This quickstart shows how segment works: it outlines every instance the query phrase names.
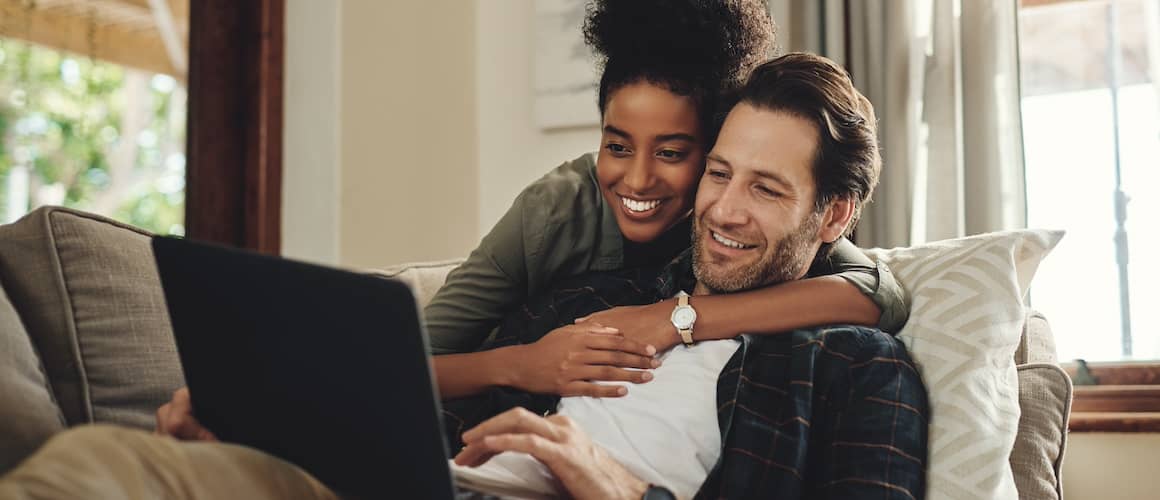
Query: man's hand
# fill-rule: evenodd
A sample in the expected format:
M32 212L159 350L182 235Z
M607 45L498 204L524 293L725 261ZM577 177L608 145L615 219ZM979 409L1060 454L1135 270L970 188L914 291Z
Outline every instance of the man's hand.
M457 464L476 468L500 452L513 451L527 453L546 465L572 496L578 500L595 499L640 499L649 485L632 474L597 445L568 417L557 415L540 417L522 408L517 408L501 414L464 433L463 438L466 446L454 459Z
M518 346L520 362L511 367L515 372L514 386L530 392L571 396L612 397L624 396L628 392L624 387L597 384L592 381L625 381L644 384L653 378L651 371L630 370L626 368L650 370L659 366L660 362L652 357L657 353L656 347L621 336L617 330L605 327L595 322L587 322L582 325L568 325L552 331L533 344Z
M676 301L672 299L642 306L621 306L598 312L576 320L577 325L592 322L618 329L625 337L641 343L655 346L659 352L665 352L680 343L680 338L671 320L671 315L676 305Z
M155 432L162 435L168 435L181 440L208 441L217 441L216 436L197 421L193 416L189 389L184 387L175 391L171 401L161 406L156 412L156 427Z

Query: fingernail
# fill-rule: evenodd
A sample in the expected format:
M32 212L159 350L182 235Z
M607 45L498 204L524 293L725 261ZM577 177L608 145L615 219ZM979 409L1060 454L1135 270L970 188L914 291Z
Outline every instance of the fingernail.
M645 349L647 355L651 356L656 354L656 349L655 347L651 345L647 345Z
M653 359L652 361L651 359L651 366L654 368L660 367L661 365L661 361L657 359Z
M648 372L643 372L645 373L642 373L641 377L643 381L647 381L652 380L653 376L652 374Z
M616 391L617 395L623 395L627 394L627 389L624 387L618 387Z

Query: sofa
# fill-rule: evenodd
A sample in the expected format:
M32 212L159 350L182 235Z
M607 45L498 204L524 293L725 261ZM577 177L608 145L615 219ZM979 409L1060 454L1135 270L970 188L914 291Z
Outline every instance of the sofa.
M150 246L148 232L96 215L59 207L42 207L12 224L0 226L0 474L14 467L50 437L66 428L90 423L109 423L151 430L156 409L184 382ZM1010 456L1020 499L1062 499L1060 476L1071 397L1071 382L1058 365L1051 331L1044 316L1034 312L1027 315L1016 357L1021 415L1014 449ZM457 261L397 265L377 272L385 278L401 280L411 287L420 305L425 304Z

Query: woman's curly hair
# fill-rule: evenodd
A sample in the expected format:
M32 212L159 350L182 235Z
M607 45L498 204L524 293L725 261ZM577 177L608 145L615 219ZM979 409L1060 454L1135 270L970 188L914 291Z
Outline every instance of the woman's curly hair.
M599 86L598 106L602 115L610 95L624 85L644 81L662 86L678 95L691 97L697 105L708 138L716 137L715 117L720 97L740 87L752 69L770 57L774 47L774 26L763 0L592 0L587 6L583 32L586 44L595 52L602 75Z

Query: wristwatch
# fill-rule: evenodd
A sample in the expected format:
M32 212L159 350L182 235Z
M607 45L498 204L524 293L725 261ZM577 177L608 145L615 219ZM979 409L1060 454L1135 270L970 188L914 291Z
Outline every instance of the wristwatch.
M671 315L671 322L677 330L683 343L688 346L692 345L694 341L692 334L694 324L697 318L697 313L690 304L690 296L682 290L677 295L677 305L674 309Z
M668 489L662 486L650 484L648 488L642 497L642 500L676 500L676 496Z

